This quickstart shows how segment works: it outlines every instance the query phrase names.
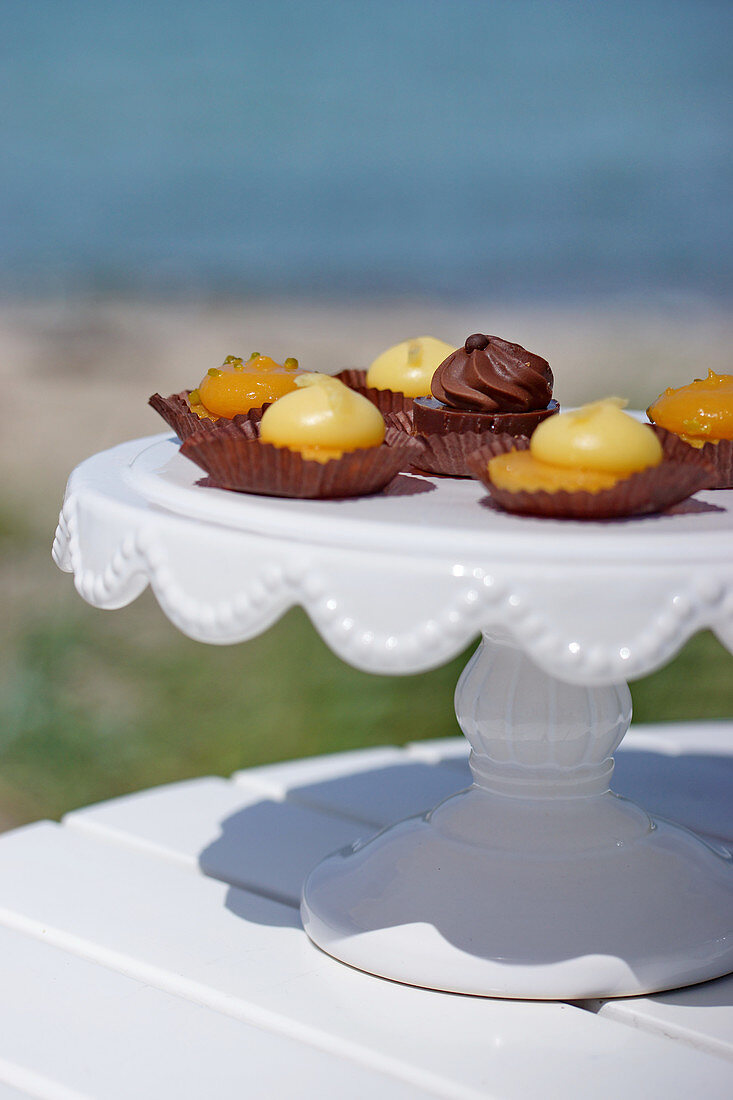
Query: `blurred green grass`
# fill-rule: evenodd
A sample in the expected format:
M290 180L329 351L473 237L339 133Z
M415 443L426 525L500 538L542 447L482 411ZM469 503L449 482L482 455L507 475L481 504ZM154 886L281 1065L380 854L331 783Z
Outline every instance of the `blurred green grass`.
M241 767L302 756L458 733L452 702L454 687L471 649L434 672L408 677L371 676L346 666L325 647L300 608L291 611L265 634L241 646L209 647L182 637L165 619L149 592L129 607L111 614L86 607L75 593L69 579L56 574L51 585L35 585L36 599L23 600L22 587L15 595L19 613L3 632L3 670L0 681L0 801L6 826L42 817L57 817L72 808L141 788L205 774L228 774ZM666 668L632 686L636 722L732 717L733 683L731 657L710 633L695 636ZM13 537L16 561L38 574L19 551Z

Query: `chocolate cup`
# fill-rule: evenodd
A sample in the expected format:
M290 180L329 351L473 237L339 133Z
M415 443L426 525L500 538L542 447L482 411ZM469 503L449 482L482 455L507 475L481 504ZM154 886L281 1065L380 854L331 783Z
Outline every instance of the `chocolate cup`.
M700 456L709 463L714 472L710 484L704 487L712 489L724 489L733 488L733 440L727 440L723 439L717 442L707 442L700 448L694 447L687 443L674 433L652 422L651 426L664 446L666 441L671 438L676 440L685 450L682 454L693 462L696 456Z
M486 413L452 408L443 404L432 397L421 397L414 400L414 417L415 431L421 435L441 435L449 432L504 433L516 436L530 436L540 422L559 411L559 404L553 398L545 409L510 413Z
M403 434L405 438L415 439L423 445L423 451L415 468L423 472L437 475L468 478L474 476L468 465L468 459L471 454L491 444L492 440L496 438L496 433L467 431L424 435L416 433L412 415L403 412L387 415L386 423ZM528 445L529 441L524 435L513 438Z
M367 386L366 381L367 374L366 370L345 369L334 376L341 381L351 389L365 397L380 410L383 416L403 411L408 412L412 410L415 399L408 396L398 391L388 390L383 390Z
M422 447L414 440L404 441L388 434L387 441L379 447L365 448L346 453L340 458L321 463L303 458L299 452L261 442L257 436L257 425L251 421L246 424L233 423L222 428L196 433L182 444L181 453L201 467L208 475L207 486L263 495L307 499L342 498L373 494L383 489L402 470L410 466L419 456Z
M496 437L492 443L471 455L467 461L474 475L488 490L494 502L508 512L542 518L586 520L606 520L660 513L679 503L699 490L709 486L713 468L701 455L696 462L690 459L678 445L682 442L676 437L663 442L664 459L660 465L643 470L620 480L611 488L595 493L584 491L511 491L494 486L488 471L488 463L491 458L511 450L526 450L530 441L521 441L505 435Z
M271 401L256 409L251 409L248 413L238 414L232 419L221 417L215 419L198 417L190 408L188 400L191 390L185 390L164 398L158 393L151 396L148 403L165 421L182 442L198 432L211 430L215 426L234 423L241 419L258 421L269 406Z

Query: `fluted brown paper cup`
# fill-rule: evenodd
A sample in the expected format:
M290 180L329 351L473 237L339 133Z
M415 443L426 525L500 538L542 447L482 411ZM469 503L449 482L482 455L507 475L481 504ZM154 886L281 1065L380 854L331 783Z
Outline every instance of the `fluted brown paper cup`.
M186 390L164 397L157 393L150 397L148 403L165 421L182 442L197 432L210 430L216 425L220 426L226 423L231 423L242 417L251 420L258 421L271 402L264 404L261 408L253 409L244 414L239 414L231 420L225 417L213 418L199 418L190 408L188 400L191 390Z
M468 464L469 456L491 444L492 440L505 437L493 432L449 432L441 434L424 434L415 431L413 419L409 412L398 412L385 417L387 423L403 433L406 438L412 438L423 444L423 452L416 467L425 472L443 476L468 477L474 476ZM523 436L510 436L511 439L529 441Z
M205 470L210 486L242 492L294 498L315 499L352 497L376 493L385 487L399 471L409 467L421 451L421 446L413 441L387 441L378 447L366 448L344 453L341 457L324 463L306 459L298 452L266 443L245 434L244 426L233 425L231 429L207 431L192 436L182 444L181 453ZM250 421L246 428L250 434L253 427Z
M383 416L393 413L412 410L413 399L398 391L379 389L367 386L366 381L367 372L365 370L345 369L334 376L351 389L365 397L380 410Z
M148 403L164 420L182 442L197 431L204 430L213 425L215 421L200 418L191 411L188 401L189 390L184 390L179 393L170 395L166 397L156 393L150 397Z
M594 493L583 491L511 491L499 488L492 482L488 467L491 458L511 450L526 450L529 446L529 440L520 446L513 437L505 436L470 456L468 464L473 474L488 490L493 501L507 511L519 514L559 519L602 520L638 516L662 512L686 499L697 491L709 485L712 469L701 455L697 462L687 458L673 442L664 447L664 458L660 465L643 470L621 479L611 488Z
M733 440L722 439L716 442L712 441L707 442L700 448L696 448L686 443L673 433L653 423L651 426L659 438L666 453L673 448L680 460L695 462L698 455L711 466L713 471L710 484L705 488L718 489L733 488Z

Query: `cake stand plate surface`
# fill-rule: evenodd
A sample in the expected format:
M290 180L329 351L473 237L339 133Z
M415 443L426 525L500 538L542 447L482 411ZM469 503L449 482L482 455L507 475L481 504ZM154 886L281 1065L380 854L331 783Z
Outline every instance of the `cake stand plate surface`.
M483 639L456 689L456 715L470 743L474 784L419 818L407 820L322 862L305 883L302 913L310 938L335 957L376 974L417 985L476 994L562 999L647 992L700 981L733 970L733 873L729 854L611 794L612 755L631 721L627 680L661 666L697 629L710 628L733 650L733 492L704 492L666 516L600 523L536 520L495 512L478 482L402 475L375 497L341 501L292 501L213 490L196 484L202 472L182 456L170 435L123 444L85 462L71 476L54 547L56 563L72 573L84 599L108 609L130 603L149 582L165 612L181 630L205 642L226 643L253 637L295 603L304 606L324 640L346 661L366 671L400 674L426 670L452 657L477 635Z

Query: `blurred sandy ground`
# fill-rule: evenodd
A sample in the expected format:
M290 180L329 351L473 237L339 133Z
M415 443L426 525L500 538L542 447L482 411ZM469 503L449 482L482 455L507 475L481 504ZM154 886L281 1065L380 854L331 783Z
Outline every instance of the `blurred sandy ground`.
M305 368L330 372L352 366L365 366L386 346L412 335L430 333L457 345L473 331L488 331L516 341L549 359L555 374L555 394L562 405L575 404L610 393L626 396L633 407L645 407L666 385L678 385L706 373L709 367L729 372L733 321L721 308L686 303L678 308L495 307L447 308L416 304L369 306L298 302L198 304L165 303L153 304L111 300L5 304L0 309L0 371L5 409L11 411L0 437L3 477L2 499L22 509L36 530L45 528L50 539L67 476L74 465L92 453L123 440L160 431L164 425L145 403L153 391L168 393L198 382L208 367L219 364L226 354L248 354L255 349L277 358L294 355Z

